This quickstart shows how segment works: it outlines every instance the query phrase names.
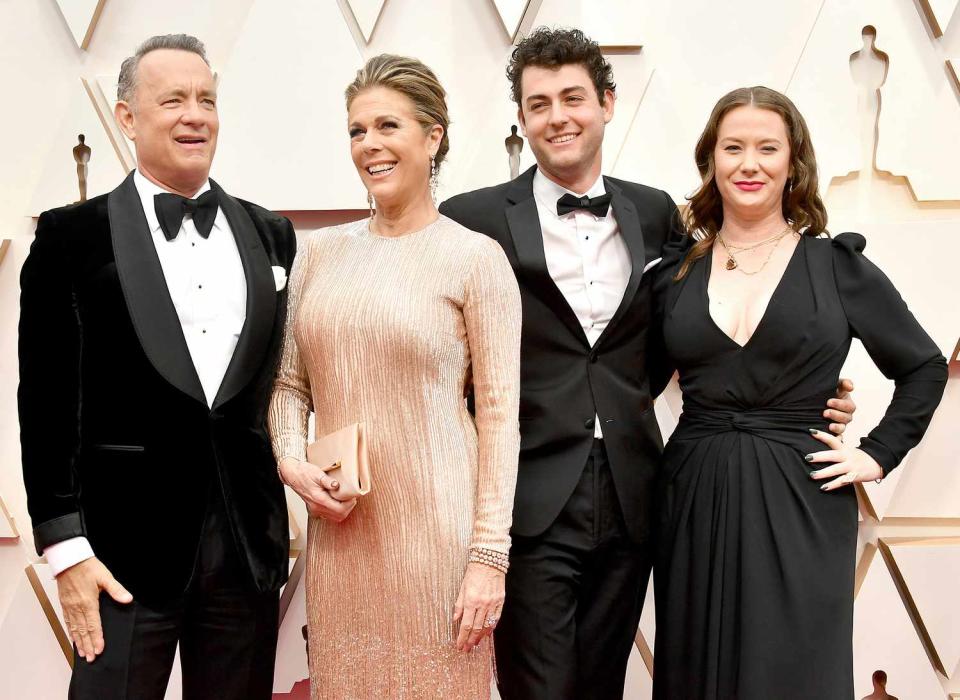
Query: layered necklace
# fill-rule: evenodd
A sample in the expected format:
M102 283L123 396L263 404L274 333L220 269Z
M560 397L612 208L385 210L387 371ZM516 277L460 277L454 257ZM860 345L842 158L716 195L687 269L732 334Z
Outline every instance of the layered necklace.
M789 226L782 231L768 238L756 243L745 246L728 245L721 232L717 232L717 237L727 256L725 266L727 270L738 270L744 274L751 275L757 274L764 269L769 262L780 241L786 236L791 233L798 234ZM759 268L753 271L748 271L742 268L736 259L736 255L759 248L772 244L770 251Z

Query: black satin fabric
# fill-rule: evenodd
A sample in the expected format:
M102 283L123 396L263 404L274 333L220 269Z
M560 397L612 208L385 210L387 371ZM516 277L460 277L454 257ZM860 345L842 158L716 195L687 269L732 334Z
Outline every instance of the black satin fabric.
M860 444L888 473L921 438L942 394L947 375L945 358L914 318L888 279L862 255L865 239L857 234L842 234L832 240L802 236L755 334L742 348L718 328L709 315L708 285L711 257L700 259L681 282L674 282L679 253L660 271L656 287L663 342L669 358L679 371L685 411L666 449L658 490L661 505L654 573L657 615L654 697L663 700L849 699L853 693L852 664L853 595L858 508L852 487L824 494L803 455L825 448L809 434L809 428L827 430L823 404L833 393L852 338L859 337L882 372L897 385L884 419Z

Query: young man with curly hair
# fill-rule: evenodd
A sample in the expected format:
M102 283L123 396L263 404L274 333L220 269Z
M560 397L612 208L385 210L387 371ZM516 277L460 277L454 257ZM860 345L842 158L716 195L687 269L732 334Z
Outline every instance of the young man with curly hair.
M504 700L622 699L629 652L636 633L650 571L653 550L654 490L663 445L652 403L667 381L648 333L651 315L651 270L660 260L663 245L683 235L676 205L667 192L601 175L604 128L614 116L616 89L611 68L598 46L579 30L540 28L516 46L507 69L518 118L538 163L511 182L453 197L440 206L440 212L501 242L517 275L523 303L520 418L521 446L505 604L495 637L499 690Z

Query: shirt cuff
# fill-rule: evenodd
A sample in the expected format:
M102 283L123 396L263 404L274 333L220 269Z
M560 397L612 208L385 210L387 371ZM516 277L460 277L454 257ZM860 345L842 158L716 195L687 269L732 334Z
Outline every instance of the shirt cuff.
M85 560L93 557L94 553L87 537L80 536L67 539L47 547L42 551L55 577L67 569Z

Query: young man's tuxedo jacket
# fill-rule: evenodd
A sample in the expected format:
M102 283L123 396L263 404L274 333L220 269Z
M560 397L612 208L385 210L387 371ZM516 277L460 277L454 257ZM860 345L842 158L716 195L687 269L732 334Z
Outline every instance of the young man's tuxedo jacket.
M290 270L297 242L289 220L230 196L211 180L236 241L247 285L246 321L213 406L208 406L173 306L132 174L115 191L80 204L49 211L40 217L35 240L22 271L19 404L23 470L37 550L75 536L87 536L96 555L137 600L162 603L183 593L193 571L206 510L213 497L222 497L239 554L249 568L252 591L276 591L286 581L288 562L288 513L266 429L266 415L284 326L287 292L277 291L272 266Z
M548 272L533 187L534 167L507 183L453 197L441 205L440 212L473 230L489 235L502 245L515 271L521 291L523 309L520 416L521 447L513 523L514 535L537 536L553 523L576 486L593 444L595 414L599 419L623 517L631 537L639 543L647 538L651 524L653 485L663 447L652 401L666 382L659 377L651 378L659 359L648 352L648 326L651 321L651 271L643 272L660 257L665 242L679 238L680 227L676 207L667 192L604 176L605 189L612 196L611 207L631 257L632 271L618 311L592 348L576 316Z

